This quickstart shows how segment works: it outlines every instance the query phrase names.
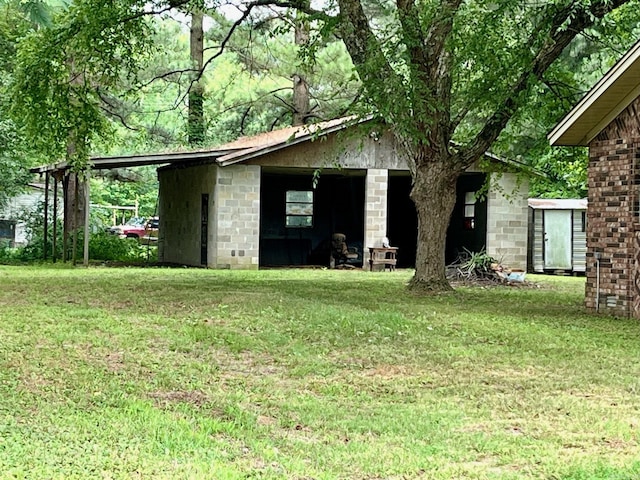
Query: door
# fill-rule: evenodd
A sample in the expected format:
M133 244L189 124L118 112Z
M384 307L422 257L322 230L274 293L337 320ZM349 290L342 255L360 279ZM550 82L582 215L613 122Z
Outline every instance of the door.
M201 265L207 265L208 257L208 234L209 212L209 194L202 194L201 199L201 230L200 253L200 261Z
M545 269L561 269L570 270L572 266L572 223L571 210L545 210L544 215L544 259Z

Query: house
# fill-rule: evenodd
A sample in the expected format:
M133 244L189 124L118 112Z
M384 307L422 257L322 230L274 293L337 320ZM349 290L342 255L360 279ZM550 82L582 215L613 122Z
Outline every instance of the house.
M415 263L417 235L417 215L410 199L411 175L392 134L365 121L340 119L310 126L286 128L238 140L202 154L200 160L168 164L158 169L159 187L159 260L165 263L235 269L253 269L272 266L328 265L331 234L343 233L349 246L362 252L361 261L367 266L369 247L380 246L385 236L398 250L397 267L412 267ZM519 186L515 173L489 174L472 167L458 181L458 198L448 232L447 259L453 261L463 248L473 251L484 250L513 268L525 269L527 257L527 184ZM488 176L492 187L486 196L478 196Z
M25 216L35 211L44 200L44 195L45 186L41 184L32 183L27 186L24 192L8 200L4 207L0 209L0 241L8 242L10 246L20 246L25 245L28 241L26 227L24 221Z
M570 273L584 273L586 264L586 221L587 199L536 199L530 198L528 202L529 208L529 266L531 271L536 273L555 272L560 271Z
M590 311L640 318L640 229L639 206L640 158L640 41L626 53L558 124L548 136L552 145L589 146L587 232L586 275L585 305Z

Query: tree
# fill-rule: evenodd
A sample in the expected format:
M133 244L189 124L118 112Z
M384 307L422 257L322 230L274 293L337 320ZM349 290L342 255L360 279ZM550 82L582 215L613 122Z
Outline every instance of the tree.
M204 36L203 25L204 15L201 9L194 9L191 13L190 38L190 58L193 64L192 67L196 73L193 83L190 88L188 97L189 101L188 128L188 141L191 146L197 146L202 144L205 139L204 98L204 88L200 78L204 63Z
M323 39L318 32L310 28L314 19L294 11L270 11L253 16L249 16L225 45L225 52L208 67L207 84L209 117L215 120L211 126L211 136L220 141L227 141L242 135L258 133L278 127L329 119L345 115L358 97L360 84L353 74L353 65L342 42L333 36ZM231 21L219 14L207 34L211 43L220 45L229 32Z
M8 92L13 78L16 56L16 46L20 38L24 37L30 31L46 22L49 11L44 3L39 1L21 2L0 2L3 14L0 18L0 206L23 189L31 177L28 168L34 160L34 154L19 127L10 117L9 112L11 104Z
M629 0L532 1L504 0L498 2L483 0L398 0L394 3L356 0L336 0L337 15L309 9L300 0L292 3L328 25L332 25L344 42L366 91L366 97L371 106L389 125L407 157L413 180L411 195L418 214L418 244L415 274L410 285L414 290L443 291L451 288L445 277L445 245L447 229L456 198L456 181L465 170L479 160L496 141L512 119L524 108L536 89L544 85L545 74L576 37L623 4L638 4Z

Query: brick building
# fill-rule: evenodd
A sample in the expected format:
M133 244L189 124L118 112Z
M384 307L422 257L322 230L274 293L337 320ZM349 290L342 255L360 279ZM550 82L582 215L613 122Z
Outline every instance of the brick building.
M640 97L640 42L622 57L548 135L552 145L589 146L586 278L585 303L588 310L621 316L640 318L640 224L638 205L638 190L640 182Z

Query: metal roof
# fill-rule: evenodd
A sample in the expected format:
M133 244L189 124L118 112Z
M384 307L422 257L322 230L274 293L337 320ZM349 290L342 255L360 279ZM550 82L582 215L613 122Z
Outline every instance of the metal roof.
M91 169L106 169L130 167L148 165L177 164L205 160L212 160L222 156L227 155L234 151L226 149L220 150L217 149L213 150L206 150L183 152L176 152L134 155L107 157L94 157L90 159ZM61 162L53 164L45 165L29 169L33 173L42 173L66 170L69 166L67 162Z
M528 206L533 209L563 210L587 210L587 199L548 199L530 198L528 201Z
M255 136L245 140L241 139L224 146L247 145L248 148L230 153L219 158L217 161L221 166L225 166L242 162L275 151L314 139L315 137L327 135L344 129L350 126L359 124L369 121L372 117L359 118L355 116L351 116L334 120L296 127L291 127Z
M552 130L548 136L551 145L558 146L586 146L627 107L640 95L640 41L629 50Z
M178 165L184 163L217 161L220 165L224 166L244 161L266 153L312 139L316 136L329 134L352 125L368 121L371 117L360 118L353 116L308 125L284 128L247 137L242 137L234 141L215 148L203 150L104 157L91 157L90 162L92 169L106 169L130 167L148 165L162 165L167 164ZM31 173L42 173L66 170L69 166L66 161L32 168Z
M164 169L194 164L215 162L222 167L242 162L301 143L313 140L349 127L371 121L371 116L364 117L350 116L309 125L284 128L247 137L242 137L234 141L212 149L191 151L105 157L94 157L90 159L91 169L107 169L131 167L146 165L160 165ZM31 169L31 173L41 173L61 171L69 168L67 161L53 164L36 167ZM520 162L501 158L487 151L484 156L490 160L510 165L520 169L530 169L533 173L541 175Z

